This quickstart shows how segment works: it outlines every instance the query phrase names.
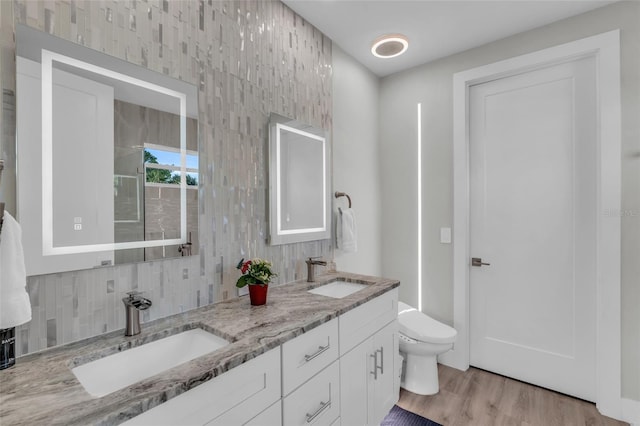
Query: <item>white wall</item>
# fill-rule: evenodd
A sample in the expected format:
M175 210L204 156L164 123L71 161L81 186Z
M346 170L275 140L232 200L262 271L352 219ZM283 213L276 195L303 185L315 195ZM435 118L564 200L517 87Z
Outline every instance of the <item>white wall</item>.
M420 90L413 92L411 89L395 94L393 81L382 80L380 91L380 154L381 158L382 222L381 232L384 243L382 247L382 271L383 275L399 279L401 283L399 294L400 300L418 308L418 225L417 180L418 174L417 105L420 100L417 95L424 92Z
M379 78L369 71L334 44L332 53L333 69L333 190L345 192L351 196L357 219L358 236L356 253L344 253L339 248L335 250L334 258L338 270L371 275L381 275L381 228L380 183L378 139ZM348 203L345 197L337 199L333 198L334 215L338 207L346 207Z
M422 168L423 202L422 219L424 223L422 264L423 270L423 310L451 325L453 317L452 246L439 243L439 227L452 225L452 75L457 72L619 28L621 32L622 84L622 190L622 396L640 401L640 285L640 127L640 8L640 3L623 1L571 18L501 40L381 79L380 94L382 185L383 275L398 277L404 282L400 292L401 299L417 306L417 297L414 244L417 205L415 200L416 182L415 107L418 102L422 102L423 144Z

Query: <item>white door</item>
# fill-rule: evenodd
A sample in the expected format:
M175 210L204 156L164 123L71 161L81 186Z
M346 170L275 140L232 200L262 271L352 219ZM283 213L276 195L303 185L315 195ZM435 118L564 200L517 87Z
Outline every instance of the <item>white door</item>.
M585 58L476 85L470 88L470 255L491 265L473 266L470 258L470 357L471 365L591 401L595 401L596 259L596 117L595 62L593 58Z

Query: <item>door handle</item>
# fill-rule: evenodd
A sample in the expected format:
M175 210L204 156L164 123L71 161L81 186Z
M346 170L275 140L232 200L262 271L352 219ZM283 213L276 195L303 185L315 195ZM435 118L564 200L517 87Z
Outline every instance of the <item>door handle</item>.
M472 266L475 266L480 267L484 265L488 266L491 264L489 263L484 263L481 258L477 258L475 257L471 259L472 261Z

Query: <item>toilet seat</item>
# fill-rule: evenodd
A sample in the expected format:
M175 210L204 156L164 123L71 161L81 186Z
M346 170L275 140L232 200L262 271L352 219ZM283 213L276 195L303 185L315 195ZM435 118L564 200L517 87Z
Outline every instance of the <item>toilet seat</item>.
M410 306L399 301L398 306L399 316L398 314L399 328L401 333L413 339L423 342L443 344L453 343L456 339L457 331L453 328L434 319Z

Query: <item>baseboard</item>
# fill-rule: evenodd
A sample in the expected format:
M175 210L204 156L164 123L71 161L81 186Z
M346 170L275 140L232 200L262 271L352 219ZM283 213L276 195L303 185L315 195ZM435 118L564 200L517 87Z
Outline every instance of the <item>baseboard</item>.
M462 360L457 355L453 349L443 354L438 355L437 359L439 363L447 366L453 368L463 371L465 371L470 367L467 365L465 366Z
M630 426L640 426L640 401L632 400L633 399L622 398L622 420L630 423Z

